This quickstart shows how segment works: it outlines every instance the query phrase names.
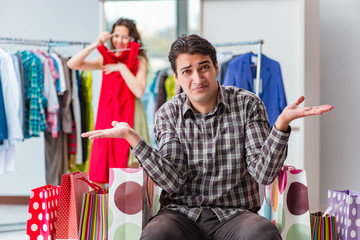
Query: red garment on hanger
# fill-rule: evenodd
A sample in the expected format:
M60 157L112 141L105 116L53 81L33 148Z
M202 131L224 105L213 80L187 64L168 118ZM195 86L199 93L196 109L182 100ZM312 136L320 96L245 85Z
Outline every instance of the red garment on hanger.
M95 130L111 128L112 121L127 122L132 128L133 126L135 107L135 97L127 85L120 73L118 71L108 74L103 73L102 83L95 126ZM126 168L127 166L129 151L129 144L125 139L117 138L100 138L93 141L91 152L89 170L89 176L90 180L99 183L108 183L109 179L109 168ZM129 46L130 50L122 52L120 56L116 56L113 52L111 52L103 45L98 46L98 50L103 57L103 65L110 64L114 64L120 62L125 63L131 72L136 76L139 62L138 60L139 44L135 42L130 42Z

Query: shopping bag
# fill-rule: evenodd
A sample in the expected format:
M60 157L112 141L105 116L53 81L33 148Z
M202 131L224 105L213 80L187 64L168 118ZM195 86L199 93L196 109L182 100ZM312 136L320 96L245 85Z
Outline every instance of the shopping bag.
M111 240L123 239L130 240L138 240L140 237L142 229L144 228L150 218L156 214L159 209L159 187L150 179L142 168L111 168L109 175L109 207L108 230L108 239Z
M337 240L336 221L335 217L331 215L321 212L317 212L315 213L311 213L310 216L311 232L312 240Z
M328 194L327 209L325 212L335 216L336 220L338 238L343 240L354 239L360 239L360 193L355 191L349 190L340 191L334 190L328 190Z
M277 226L283 239L291 240L294 239L299 240L311 239L310 217L308 196L306 176L306 172L304 170L296 169L291 166L284 166L277 177L271 185L265 186L264 200L260 209L259 214L271 221Z
M60 194L59 199L58 216L56 228L56 239L78 239L80 217L81 213L82 198L84 193L87 193L89 190L89 186L82 178L88 179L88 175L87 172L80 172L76 171L78 172L74 172L62 175Z
M81 215L80 219L79 230L79 240L106 240L107 238L108 207L108 189L104 189L99 186L95 184L90 182L84 178L83 180L87 182L94 190L83 194Z
M38 188L32 189L30 193L30 197L28 215L26 231L26 239L30 240L47 239L55 239L55 231L57 215L59 196L60 186L47 185Z

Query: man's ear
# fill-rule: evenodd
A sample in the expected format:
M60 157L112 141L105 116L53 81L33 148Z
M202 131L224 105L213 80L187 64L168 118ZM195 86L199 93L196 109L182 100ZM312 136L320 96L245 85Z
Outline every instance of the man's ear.
M175 79L176 84L180 85L177 75L173 70L174 81Z
M219 72L218 62L217 60L215 64L216 76L218 76Z

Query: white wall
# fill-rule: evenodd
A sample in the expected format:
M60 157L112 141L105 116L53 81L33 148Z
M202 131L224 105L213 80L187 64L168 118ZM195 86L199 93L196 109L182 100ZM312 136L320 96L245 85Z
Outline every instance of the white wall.
M46 40L51 39L55 40L76 41L92 42L97 38L99 31L99 5L98 0L63 0L59 1L51 0L0 0L0 37L26 38L37 40ZM28 139L23 142L16 145L16 159L17 171L14 173L8 173L4 175L0 175L0 196L5 195L28 195L31 189L45 184L44 141L43 137ZM71 55L81 49L78 47L70 47L66 48L56 48L60 53ZM9 50L13 52L20 46L13 46L5 45ZM98 89L94 89L96 98ZM97 81L96 77L92 81ZM96 103L94 107L97 107Z
M305 105L319 105L320 62L319 43L319 24L318 1L314 0L229 0L225 1L215 0L204 0L202 8L203 14L202 22L203 35L214 43L245 41L263 39L265 43L263 47L263 54L279 62L281 66L286 95L288 103L292 103L301 95L306 96ZM319 204L319 193L320 179L319 175L320 157L320 142L319 117L308 119L300 119L292 122L293 129L289 143L288 157L285 163L307 171L308 178L310 209L317 209ZM251 50L256 52L256 48L243 48L243 52Z
M279 62L281 66L285 89L288 103L294 102L297 97L304 94L304 87L302 83L303 75L303 68L302 64L303 54L303 36L300 31L303 27L299 1L233 1L204 1L203 6L203 36L213 43L236 42L263 39L265 43L262 48L263 52L266 56ZM293 123L294 130L291 136L292 143L290 148L287 164L294 165L299 168L304 168L303 157L303 145L298 136L301 132L297 129L302 128L303 124L303 120L298 120ZM249 51L257 52L257 47L242 46L232 50L241 53Z
M359 62L360 50L359 46L360 32L360 2L357 0L321 0L320 5L321 29L320 27L321 39L321 102L334 104L335 109L326 117L321 119L321 205L326 209L327 189L335 189L339 190L350 189L360 192L360 179L359 168L360 164L359 145L359 131L360 116L359 105L360 73Z

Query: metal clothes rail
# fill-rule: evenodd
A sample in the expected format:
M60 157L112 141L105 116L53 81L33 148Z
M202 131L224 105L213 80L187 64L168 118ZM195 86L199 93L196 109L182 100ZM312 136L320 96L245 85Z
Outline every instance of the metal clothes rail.
M52 47L68 46L73 45L83 45L84 47L87 45L92 44L88 42L72 41L52 40L53 39L45 40L40 40L28 39L16 38L4 37L0 37L0 43L12 44L27 45L44 46L48 46L48 51Z
M262 40L257 40L255 41L251 41L237 42L221 43L217 44L213 44L213 46L217 48L222 47L228 47L246 45L258 45L258 46L257 65L255 91L255 93L258 97L260 93L260 86L261 82L260 80L261 66L262 48L262 44L264 44L264 41Z

